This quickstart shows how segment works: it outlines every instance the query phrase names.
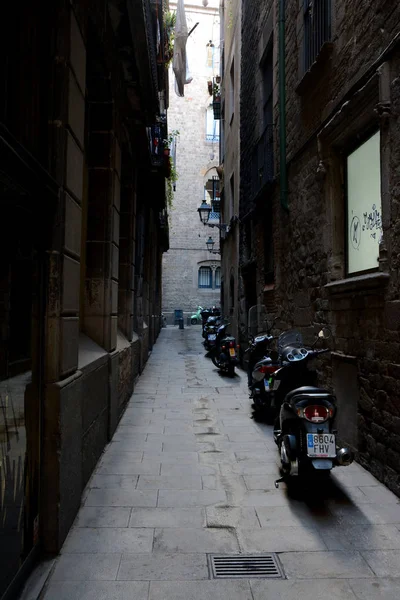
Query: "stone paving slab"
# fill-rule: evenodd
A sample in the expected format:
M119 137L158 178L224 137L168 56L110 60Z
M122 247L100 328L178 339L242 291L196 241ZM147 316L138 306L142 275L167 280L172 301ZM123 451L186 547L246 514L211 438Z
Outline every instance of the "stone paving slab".
M135 506L148 507L157 505L157 491L149 490L134 490L122 488L107 488L103 489L92 489L89 493L85 502L85 506L120 506L131 507Z
M191 491L186 490L180 491L164 490L160 490L158 500L158 506L163 507L180 507L203 506L208 506L224 502L226 502L226 495L224 491L220 490L211 490Z
M132 581L128 582L107 581L101 582L96 581L76 582L65 582L51 581L45 592L45 600L144 600L148 598L149 590L149 582L136 582Z
M329 600L355 600L358 598L347 581L332 579L326 580L318 580L308 579L301 581L284 581L262 580L252 580L250 583L253 596L253 600L307 600L316 599L321 600L325 598L329 598Z
M239 551L239 545L235 533L230 530L218 528L214 529L166 528L168 529L156 529L154 539L153 551L187 553L201 552L208 553L234 553Z
M122 556L123 555L115 553L105 554L92 554L94 553L86 554L80 553L78 554L63 554L58 560L53 573L52 579L56 581L75 581L116 580Z
M207 580L209 577L207 559L206 554L193 553L189 554L180 554L174 553L159 553L136 555L123 554L118 573L118 580L125 580L130 581L135 580L160 581L164 580L177 581L182 581Z
M362 551L362 555L365 559L377 577L400 577L400 550L395 550L384 550Z
M142 462L126 462L116 461L100 465L96 471L96 475L124 475L128 476L143 475L160 475L161 463L156 457L154 460L145 460Z
M400 597L400 580L388 578L386 579L352 579L348 582L353 592L358 600L398 600Z
M254 508L240 508L228 506L229 507L207 507L206 510L207 526L211 528L241 528L243 529L248 528L260 528L260 522L257 516L257 514Z
M172 528L190 528L199 529L205 526L205 510L199 507L187 508L135 508L131 511L129 523L129 527Z
M119 528L128 526L131 515L131 508L127 507L87 507L83 506L80 511L74 524L74 528L80 528L87 527L91 528L106 527L110 527Z
M346 549L370 550L377 549L400 550L400 532L391 525L380 525L367 524L358 526L342 527L335 526L332 530L324 530L321 534L326 545L329 550L348 550ZM399 574L400 572L400 559L399 561Z
M283 552L315 551L326 550L327 547L319 533L314 529L309 529L305 527L283 527L276 526L266 529L238 529L237 534L240 546L243 553Z
M137 484L138 489L148 489L179 490L188 490L195 489L202 490L202 480L200 475L188 475L184 477L178 475L174 476L163 475L159 476L146 476L144 475L139 477L138 486Z
M153 543L153 529L141 528L73 528L64 545L62 551L63 554L76 553L80 554L85 553L101 554L108 553L124 553L122 552L136 553L151 552Z
M82 507L62 550L41 600L244 600L392 600L400 598L400 504L398 499L358 464L334 471L331 484L319 494L290 495L284 484L275 489L279 458L270 426L252 419L245 373L232 379L221 377L202 352L200 330L186 328L184 332L171 327L162 331L112 441L106 448L83 494ZM283 580L210 580L206 554L265 553L277 552L287 578ZM185 354L188 349L200 351L196 356Z
M206 600L210 599L215 600L253 600L249 581L231 581L221 580L219 581L189 582L161 582L153 581L150 585L150 589L149 600Z
M372 577L376 575L369 566L367 561L361 553L348 551L306 552L293 552L283 553L279 555L280 560L283 565L286 574L289 579L306 579L310 577L311 572L314 579L329 579L331 578L340 579Z

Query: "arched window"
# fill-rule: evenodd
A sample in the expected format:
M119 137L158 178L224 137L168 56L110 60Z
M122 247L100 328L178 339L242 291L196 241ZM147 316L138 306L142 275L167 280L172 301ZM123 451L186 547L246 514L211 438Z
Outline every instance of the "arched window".
M221 268L219 267L217 267L215 271L215 288L221 288Z
M212 272L211 268L206 266L203 266L199 268L198 275L198 287L201 288L212 288Z

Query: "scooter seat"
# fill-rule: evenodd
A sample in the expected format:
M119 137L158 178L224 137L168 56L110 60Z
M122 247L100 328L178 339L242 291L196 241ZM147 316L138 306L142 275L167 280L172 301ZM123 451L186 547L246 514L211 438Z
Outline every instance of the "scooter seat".
M323 395L332 402L333 397L331 393L326 389L309 386L302 386L304 387L297 388L289 392L286 396L285 401L290 403L295 396L298 400L302 399L306 396L319 396Z

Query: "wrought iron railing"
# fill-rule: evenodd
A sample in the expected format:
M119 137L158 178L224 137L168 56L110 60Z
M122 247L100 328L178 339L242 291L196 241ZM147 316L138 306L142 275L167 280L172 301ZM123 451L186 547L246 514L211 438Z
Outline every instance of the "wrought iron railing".
M163 166L164 162L164 144L163 140L167 138L167 127L165 123L158 123L149 127L149 134L150 150L151 162L152 166Z
M273 133L273 125L271 124L266 127L257 144L253 152L252 161L252 197L255 198L265 185L273 181L274 173Z
M304 72L308 71L316 59L324 43L330 41L331 35L331 0L304 0Z

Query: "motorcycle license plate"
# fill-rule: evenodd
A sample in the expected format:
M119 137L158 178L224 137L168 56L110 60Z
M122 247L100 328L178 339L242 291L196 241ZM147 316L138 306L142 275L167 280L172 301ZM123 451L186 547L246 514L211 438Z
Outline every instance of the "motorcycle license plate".
M236 355L235 349L234 348L230 348L229 350L230 356L235 357Z
M336 451L335 434L313 434L307 433L307 456L315 458L336 458Z
M216 334L209 334L208 336L208 340L212 341L216 340Z

